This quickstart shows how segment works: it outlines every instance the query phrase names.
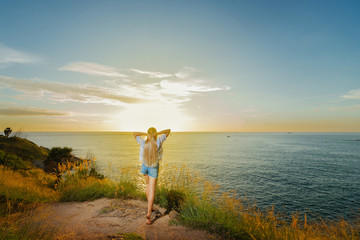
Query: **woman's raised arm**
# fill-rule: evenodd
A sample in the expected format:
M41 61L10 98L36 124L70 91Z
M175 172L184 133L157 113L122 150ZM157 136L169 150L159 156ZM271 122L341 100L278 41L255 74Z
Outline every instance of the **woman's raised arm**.
M136 140L137 135L138 136L142 136L143 135L147 136L147 133L143 132L133 132L133 135Z
M165 129L167 130L163 130L157 133L157 135L167 134L166 135L166 137L168 137L171 131L170 129Z

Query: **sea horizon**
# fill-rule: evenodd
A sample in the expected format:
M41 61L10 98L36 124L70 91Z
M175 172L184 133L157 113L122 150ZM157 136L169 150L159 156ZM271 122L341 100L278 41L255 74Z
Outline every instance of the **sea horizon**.
M273 131L275 132L267 131L262 132L244 131L171 131L171 133L360 133L360 131L318 131L320 132L314 131ZM106 132L115 133L132 133L137 131L102 131L104 130L99 131L95 131L91 130L92 131L18 131L18 132L25 133L29 132L30 133L42 132L45 133L62 133L60 132L69 133L86 133L90 132L108 133ZM12 134L16 133L17 131L14 131Z

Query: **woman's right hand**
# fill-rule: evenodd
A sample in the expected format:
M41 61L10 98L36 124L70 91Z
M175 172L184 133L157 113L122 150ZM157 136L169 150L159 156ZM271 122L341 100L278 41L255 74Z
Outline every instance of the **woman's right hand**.
M157 133L157 135L167 134L166 135L166 137L168 137L171 131L170 129L165 129L167 130L163 130Z

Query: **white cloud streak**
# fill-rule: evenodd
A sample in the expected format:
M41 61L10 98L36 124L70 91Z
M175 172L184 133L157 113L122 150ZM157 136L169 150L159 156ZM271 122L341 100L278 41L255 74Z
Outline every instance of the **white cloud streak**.
M150 78L154 78L159 79L164 78L168 78L173 76L173 74L164 73L160 72L154 72L146 71L135 69L131 69L131 71L144 75L148 76Z
M29 53L28 53L18 50L8 47L2 43L0 41L0 68L4 68L16 63L23 64L27 64L38 63L42 60L38 57Z
M345 95L341 96L344 98L349 99L360 99L360 89L357 89L349 91L349 93Z
M196 69L189 67L185 67L179 71L178 72L174 74L177 78L181 79L188 78L192 73L197 71Z
M73 63L69 63L64 66L60 68L58 68L58 70L63 71L69 71L82 73L90 75L94 75L110 77L117 77L124 78L128 76L119 72L118 72L116 68L95 63L87 62L71 62Z

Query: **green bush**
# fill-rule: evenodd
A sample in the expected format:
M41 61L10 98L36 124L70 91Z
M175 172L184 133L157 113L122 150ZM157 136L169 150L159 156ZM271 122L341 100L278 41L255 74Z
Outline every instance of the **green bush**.
M165 188L161 188L156 191L155 202L159 204L162 207L167 209L167 213L173 210L179 211L185 199L185 194L184 192L180 190L172 189L169 190Z
M31 167L31 165L30 163L25 161L21 158L17 156L14 154L7 153L4 151L0 150L0 164L6 167L8 167L15 170L22 169L27 169Z
M70 159L72 157L71 152L72 152L72 148L64 147L65 148L59 147L54 147L52 148L51 148L47 157L44 163L45 165L45 170L48 172L54 172L59 173L58 170L58 163L62 162L61 161Z
M64 147L65 148L58 147L54 147L50 149L47 159L47 161L54 161L58 163L62 161L60 160L67 159L71 158L71 156L72 148Z
M104 179L105 177L104 175L99 173L96 169L96 165L95 161L83 159L82 161L79 161L71 163L71 169L74 170L76 169L76 176L82 178L93 177L99 179Z

